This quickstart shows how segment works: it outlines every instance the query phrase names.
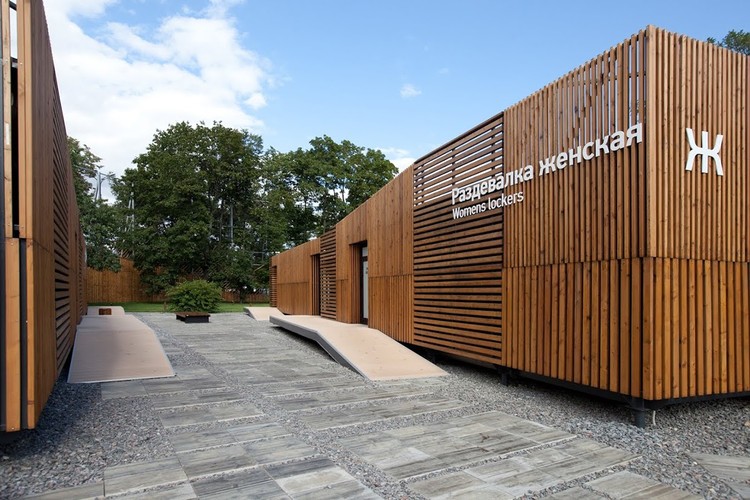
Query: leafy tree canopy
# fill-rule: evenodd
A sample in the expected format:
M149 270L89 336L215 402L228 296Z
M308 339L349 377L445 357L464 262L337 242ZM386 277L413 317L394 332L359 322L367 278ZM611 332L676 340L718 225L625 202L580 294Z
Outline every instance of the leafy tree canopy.
M82 231L86 242L87 265L94 269L101 270L106 269L120 271L120 261L116 249L121 223L120 215L117 209L100 200L95 200L93 196L93 187L88 179L95 179L101 166L101 159L93 153L87 145L80 143L76 138L68 137L68 145L77 203L79 208Z
M248 263L264 244L259 222L255 216L258 202L259 178L262 154L261 137L215 123L210 127L202 123L195 126L182 122L157 132L147 150L134 160L136 167L127 170L113 187L120 207L127 207L130 224L121 242L122 250L132 257L151 293L161 292L183 275L221 282L228 288L243 290L257 286L248 267L233 272L239 262Z
M712 37L708 37L707 41L725 48L727 48L746 55L750 56L750 33L742 30L732 30L719 41Z

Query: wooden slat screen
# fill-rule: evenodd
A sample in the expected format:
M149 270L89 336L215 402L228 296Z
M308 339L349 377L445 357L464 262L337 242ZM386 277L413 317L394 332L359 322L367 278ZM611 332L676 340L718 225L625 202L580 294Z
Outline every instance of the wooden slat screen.
M4 116L13 141L5 141L4 168L4 204L5 276L4 291L3 407L0 411L0 429L10 431L34 427L72 348L76 327L85 309L84 245L75 198L66 133L42 1L23 0L16 3L16 27L18 52L17 89L9 85L7 63L3 70ZM4 61L9 61L10 3L2 0ZM14 93L17 106L17 122L9 121L9 103L6 92Z
M560 79L506 110L506 164L509 170L531 165L534 171L534 180L506 188L507 193L524 192L525 201L506 209L506 225L513 230L513 237L505 238L505 267L512 267L570 262L597 261L644 256L646 248L647 176L641 166L645 161L646 144L634 142L628 146L539 177L540 162L604 138L608 146L613 134L645 121L646 89L645 67L646 33L641 33L579 67Z
M483 212L470 216L454 218L454 211L481 203L488 203L493 196L453 203L452 190L466 187L504 171L504 117L501 113L414 164L414 344L491 363L499 363L502 358L502 328L503 208L486 208Z
M336 232L335 228L323 234L320 239L320 252L321 292L321 316L330 319L336 319L336 258Z
M271 263L269 273L269 307L277 307L278 301L278 293L277 289L278 285L277 282L278 266Z

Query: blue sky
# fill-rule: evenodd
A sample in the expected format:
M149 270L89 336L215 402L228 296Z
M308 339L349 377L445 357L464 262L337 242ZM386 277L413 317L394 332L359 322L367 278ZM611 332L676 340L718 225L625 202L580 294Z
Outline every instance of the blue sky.
M651 24L702 40L710 36L721 38L731 29L750 30L750 0L705 2L687 1L574 2L465 0L452 2L437 0L126 0L47 0L45 4L68 133L86 144L103 159L104 170L120 174L149 143L155 131L178 121L218 121L262 135L265 144L281 151L307 147L309 139L326 134L338 141L347 139L361 146L380 149L401 168Z

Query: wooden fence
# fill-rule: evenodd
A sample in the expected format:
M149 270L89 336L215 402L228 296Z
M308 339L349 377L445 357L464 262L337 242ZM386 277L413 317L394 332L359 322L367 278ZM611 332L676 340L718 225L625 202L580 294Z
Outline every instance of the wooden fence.
M372 198L336 226L336 286L336 320L358 323L357 245L368 242L370 263L412 258L400 271L389 271L386 289L381 291L374 274L370 274L370 307L393 315L385 322L371 313L368 323L397 339L550 380L629 399L634 406L678 398L750 393L750 92L749 57L650 26L423 158L380 192L386 193L412 179L412 206L407 206L391 195ZM286 265L297 266L297 280L310 282L305 270L283 254L274 258L281 276ZM293 311L297 299L286 298L279 284L279 303ZM399 223L412 217L412 232L401 234Z
M86 298L89 303L117 303L140 302L164 302L168 299L164 294L154 295L146 293L145 289L141 281L141 274L135 267L133 261L121 257L120 262L121 269L117 272L106 270L100 271L89 268L87 272L87 281ZM245 295L245 303L269 303L269 296L261 293ZM226 302L240 303L240 296L238 292L225 290L222 293L222 299Z
M0 288L3 292L0 309L0 429L7 432L34 427L72 348L76 327L86 307L84 295L84 243L79 222L64 124L43 5L39 0L20 0L12 7L8 0L1 0L0 17L2 24L2 57L3 63L2 96L4 122L3 187L0 202L0 218L3 222L3 243L0 255ZM17 54L11 54L11 39L17 38ZM13 23L10 11L13 7L17 12Z

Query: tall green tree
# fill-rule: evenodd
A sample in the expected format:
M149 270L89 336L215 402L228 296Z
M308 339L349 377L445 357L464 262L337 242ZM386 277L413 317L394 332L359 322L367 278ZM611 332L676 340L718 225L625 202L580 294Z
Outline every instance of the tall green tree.
M318 216L317 227L318 235L326 231L370 197L395 176L397 169L385 156L381 151L364 148L356 145L347 140L337 143L330 137L326 135L310 140L311 147L301 155L301 160L296 173L305 181L312 182L310 191L318 204Z
M142 279L152 293L158 293L177 282L178 278L188 276L220 282L224 287L244 292L259 286L253 275L257 252L262 252L263 236L260 232L260 221L256 220L262 153L261 137L215 123L210 127L202 123L195 126L182 122L157 132L147 150L134 160L135 168L128 169L114 187L119 206L127 210L129 226L121 242L122 249L131 255L137 268L142 271Z
M82 230L86 243L87 265L94 269L120 271L120 262L117 250L117 242L121 226L121 217L119 211L102 200L95 200L91 180L96 179L98 172L102 168L101 159L93 153L87 145L81 143L73 137L68 137L68 146L73 174L73 179L77 202L79 209Z
M707 38L708 42L733 50L742 54L750 56L750 33L742 30L732 30L719 41L712 37Z

